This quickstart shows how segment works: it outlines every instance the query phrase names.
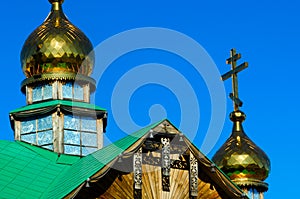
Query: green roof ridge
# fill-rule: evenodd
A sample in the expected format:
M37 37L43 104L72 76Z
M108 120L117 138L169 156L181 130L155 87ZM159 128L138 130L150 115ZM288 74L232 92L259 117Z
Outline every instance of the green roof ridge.
M40 102L38 103L27 105L17 109L10 111L10 114L20 112L36 109L41 108L52 106L62 105L67 106L72 106L77 107L90 109L102 111L106 111L107 110L96 105L84 102L79 102L68 100L52 100L50 101Z
M138 140L145 136L147 132L165 120L165 119L150 125L127 136L99 150L82 158L77 162L73 164L70 168L60 175L52 185L48 189L43 196L43 198L60 198L65 196L71 192L93 175L103 168L103 167L116 158L124 151L134 144ZM68 181L68 183L64 182Z

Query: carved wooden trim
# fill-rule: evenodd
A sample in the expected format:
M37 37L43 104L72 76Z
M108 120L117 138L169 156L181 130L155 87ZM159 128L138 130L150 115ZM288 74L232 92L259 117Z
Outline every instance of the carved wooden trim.
M161 142L163 146L162 151L162 162L161 160L162 166L162 185L163 191L170 191L170 167L171 163L170 154L170 139L168 138L163 138L165 137L161 138Z
M142 198L142 146L134 155L133 161L134 179L134 198L137 199Z
M195 197L193 196L197 197L198 195L198 162L197 160L191 152L190 154L190 171L189 169L190 175L190 196Z

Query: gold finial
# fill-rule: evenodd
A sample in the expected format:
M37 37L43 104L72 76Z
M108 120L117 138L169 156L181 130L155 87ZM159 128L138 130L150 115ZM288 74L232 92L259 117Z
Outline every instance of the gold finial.
M61 4L65 1L63 0L48 0L52 5L53 3L58 2L60 4Z
M230 54L230 59L229 57L226 61L226 64L231 64L231 71L228 72L221 76L221 79L224 81L231 77L232 77L232 93L230 93L229 97L233 100L234 110L234 111L238 111L240 109L238 108L242 106L242 101L239 99L238 94L238 84L237 73L248 67L248 63L246 62L238 66L236 66L236 61L241 58L241 54L239 53L237 54L235 49L231 49Z
M61 6L64 1L65 0L48 0L52 5L52 10L57 10L55 11L60 10L61 10Z
M234 124L233 128L233 132L242 132L243 130L242 124L246 118L246 116L242 111L238 110L231 112L230 115L230 119ZM237 141L239 137L240 136L237 136Z

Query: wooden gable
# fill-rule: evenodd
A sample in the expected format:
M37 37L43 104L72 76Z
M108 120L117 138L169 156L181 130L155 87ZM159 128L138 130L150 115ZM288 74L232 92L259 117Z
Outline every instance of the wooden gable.
M110 166L106 167L93 176L80 190L75 198L115 198L119 199L130 198L160 199L187 198L222 199L244 198L244 193L233 183L180 132L167 120L153 128L143 137L126 150L111 163Z

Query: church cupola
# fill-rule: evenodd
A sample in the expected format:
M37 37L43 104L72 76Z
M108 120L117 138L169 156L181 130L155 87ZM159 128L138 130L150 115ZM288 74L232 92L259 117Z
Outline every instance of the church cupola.
M89 98L90 92L95 90L95 81L88 76L93 72L94 62L94 56L93 47L90 41L81 30L72 24L67 18L63 12L62 7L63 0L48 0L52 5L51 11L45 21L31 33L25 42L21 52L21 64L23 72L27 78L22 82L21 89L26 94L27 100L27 104L31 104L40 101L52 99L72 99L76 101L82 101L89 102Z
M242 101L238 97L238 92L237 73L246 68L249 64L244 63L236 67L236 61L242 56L236 53L234 49L231 50L231 57L227 59L227 63L232 65L232 70L222 76L222 80L225 80L232 76L233 88L233 93L230 94L230 98L233 100L234 110L230 115L230 119L233 123L233 127L231 135L216 153L212 159L219 168L234 182L248 194L249 198L263 199L264 197L263 193L268 190L268 184L263 181L268 177L270 170L270 160L263 150L260 149L244 132L242 124L246 118L246 115L238 108L242 106Z
M26 106L17 109L10 112L11 123L15 134L15 139L45 148L60 153L84 156L95 151L103 147L103 135L106 125L106 110L92 104L90 104L90 94L94 92L96 83L94 79L90 77L94 66L94 54L92 44L82 31L72 24L67 18L63 12L62 6L63 0L49 0L52 6L51 12L43 23L31 33L25 42L21 52L21 65L26 78L21 84L21 90L26 96Z
M59 72L63 77L64 73L66 78L70 77L67 74L73 73L88 76L92 73L94 62L93 47L91 43L84 33L70 22L63 13L62 6L62 0L50 0L52 6L52 10L46 19L37 29L32 32L25 42L21 54L21 63L23 71L28 78L40 75Z

